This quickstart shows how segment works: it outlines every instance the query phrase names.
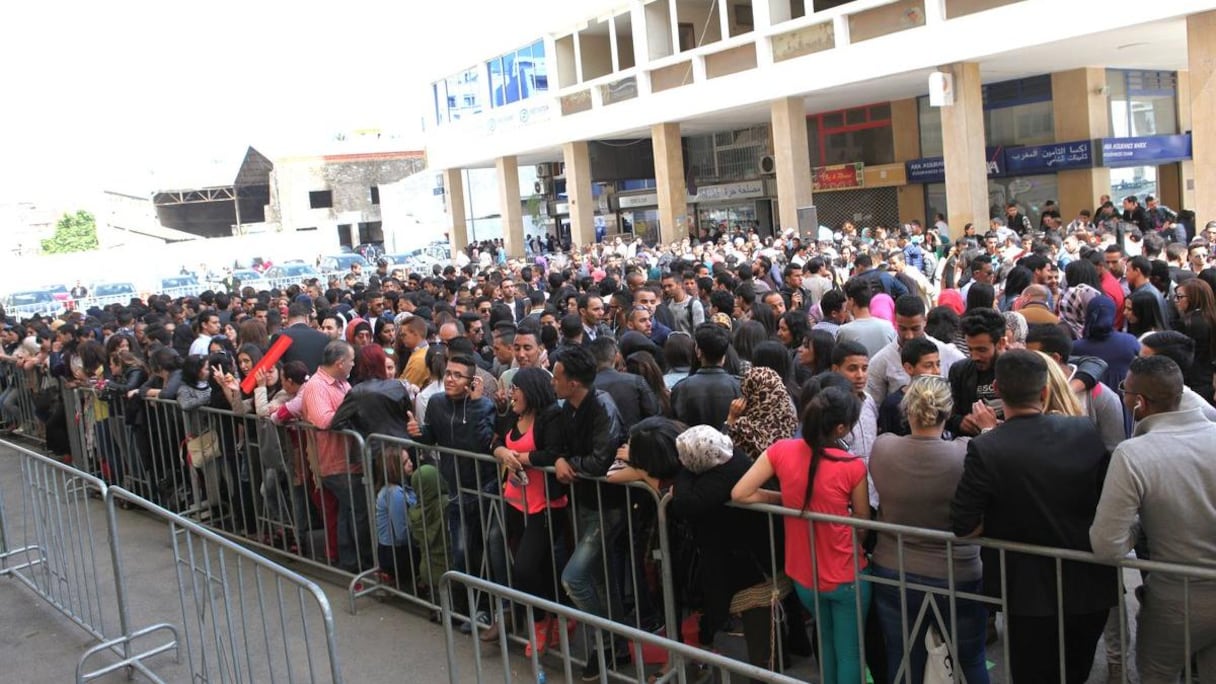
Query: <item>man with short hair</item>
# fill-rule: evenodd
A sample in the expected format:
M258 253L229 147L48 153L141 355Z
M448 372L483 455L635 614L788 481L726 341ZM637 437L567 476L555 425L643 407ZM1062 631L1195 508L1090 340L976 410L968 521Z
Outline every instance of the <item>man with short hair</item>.
M870 283L875 294L881 291L886 293L894 299L909 293L908 288L901 282L885 270L875 267L872 256L864 253L857 255L854 261L856 271L854 278ZM846 293L848 288L846 283Z
M1095 554L1113 560L1121 559L1135 544L1138 531L1144 531L1152 561L1207 566L1216 565L1216 537L1202 531L1216 529L1216 470L1211 457L1211 446L1216 440L1216 426L1206 420L1198 409L1179 410L1184 384L1181 369L1166 356L1135 358L1123 384L1123 402L1137 422L1133 436L1114 451L1088 538ZM1176 682L1193 653L1198 661L1200 682L1216 677L1216 590L1210 581L1185 581L1177 574L1153 572L1147 575L1136 635L1137 663L1142 683Z
M1003 424L990 415L982 422L984 432L968 443L964 469L950 508L954 532L962 537L980 536L1026 544L1088 552L1090 529L1108 459L1098 431L1088 418L1045 413L1048 367L1042 355L1024 350L1010 350L995 360L994 383L1004 410ZM1060 682L1061 661L1068 684L1086 682L1109 611L1117 603L1116 568L1078 562L1057 563L1055 558L982 549L985 594L1002 598L1006 613L1009 664L1013 682Z
M870 303L876 291L874 280L856 276L847 281L844 288L847 298L847 307L852 320L840 327L836 334L837 342L854 341L865 347L870 356L876 355L884 346L896 340L896 333L889 322L872 316L869 311Z
M762 295L762 301L772 309L775 318L780 318L787 311L785 300L781 293L775 290L770 290Z
M464 355L452 355L447 361L443 379L444 392L430 397L421 423L412 412L408 412L407 432L419 443L486 455L491 452L496 414L493 403L485 397L475 372L476 364L472 358ZM447 495L445 518L455 570L478 574L481 566L483 524L488 519L491 502L476 492L493 495L499 490L494 462L442 454L438 460L438 467Z
M980 255L971 260L969 267L971 279L961 288L960 295L964 302L966 301L971 285L976 282L990 285L994 285L995 271L992 258L988 255Z
M332 335L327 331L319 331L311 327L312 309L310 305L303 302L294 302L288 308L287 326L277 334L289 338L293 341L281 358L284 364L294 361L301 361L312 375L321 363L324 350L331 341L340 339L341 329L336 319L336 314L327 316L323 324L323 330L327 324L332 331Z
M1134 195L1128 195L1123 200L1123 208L1122 217L1124 221L1135 225L1147 237L1154 229L1152 224L1145 209L1140 205L1138 197Z
M429 346L428 340L429 326L427 320L419 316L412 316L401 324L400 329L401 340L405 347L411 350L404 364L401 375L407 381L417 387L424 387L429 384L430 374L425 361L426 351Z
M342 570L356 574L371 566L373 558L361 458L352 458L347 449L353 448L344 434L329 432L335 414L350 389L348 378L354 366L355 352L351 345L341 340L327 342L323 350L318 368L300 389L301 417L316 428L317 475L323 489L338 500L337 524L339 565Z
M1113 451L1126 437L1123 409L1118 396L1114 389L1098 381L1091 390L1074 391L1077 401L1101 433L1104 445L1108 451ZM1057 325L1036 324L1029 326L1025 345L1027 349L1043 353L1052 358L1070 380L1078 373L1078 367L1072 362L1073 341L1063 328Z
M1005 350L1006 326L1004 317L992 308L977 308L968 312L961 318L960 329L968 346L970 358L954 363L949 373L949 378L953 400L953 412L946 422L946 429L955 436L978 436L988 418L1000 419L1002 414L1001 399L994 386L996 361Z
M700 366L698 370L676 384L672 390L671 404L674 417L688 426L709 425L717 429L722 429L728 416L730 403L741 394L739 381L724 370L723 364L731 342L729 331L715 324L701 324L693 335Z
M619 372L616 368L618 357L618 346L616 340L611 338L601 338L592 342L588 347L596 361L597 372L594 384L595 389L605 391L614 399L626 432L643 419L660 414L660 407L653 391L641 376Z
M620 620L624 618L619 581L618 563L604 563L604 554L615 547L626 528L626 509L623 488L611 486L602 487L590 479L605 476L616 457L618 448L628 440L616 405L606 392L595 390L596 366L593 356L584 346L563 348L554 357L553 386L558 398L565 401L555 422L557 443L531 453L531 466L554 467L558 480L567 485L573 484L578 538L574 551L561 574L562 585L577 608L603 618ZM583 681L595 681L599 672L599 657L592 653L583 672ZM605 661L611 666L615 658L605 653ZM602 596L597 586L607 587L606 596Z
M942 375L940 348L934 338L927 335L906 340L899 349L900 362L904 372L909 379L907 383L899 387L885 397L878 406L878 434L889 433L902 436L911 434L910 426L901 406L907 385L916 378L922 375ZM872 379L875 375L872 362L868 375ZM953 345L946 345L953 349Z
M905 386L911 381L901 359L901 350L910 340L922 338L929 340L938 350L940 366L938 374L947 375L954 363L964 360L963 355L953 344L934 339L925 332L926 310L924 302L917 295L905 295L896 300L895 311L896 339L883 347L870 358L866 391L876 404L881 405L888 395Z
M641 288L634 293L634 305L649 309L652 329L648 337L654 342L661 347L665 344L669 336L673 332L671 328L660 320L658 312L660 307L659 295L650 288Z
M689 296L679 283L675 274L666 271L661 278L661 285L666 301L667 308L670 312L673 323L672 327L673 331L681 331L691 335L697 327L705 322L705 313L704 308L699 299Z
M1006 227L1015 233L1020 237L1025 234L1032 231L1032 225L1029 218L1020 212L1020 210L1016 202L1008 202L1005 207Z
M577 304L578 313L582 320L584 331L584 343L588 343L602 336L612 337L612 331L604 321L605 309L603 299L597 295L584 293L578 297Z
M189 347L189 356L199 355L204 356L208 354L211 338L220 334L221 330L220 320L217 312L211 309L205 309L199 313L196 321L197 329L197 335Z
M1060 321L1059 317L1051 311L1049 305L1051 292L1046 285L1033 284L1026 287L1020 296L1021 306L1017 310L1026 320L1029 325L1040 324L1047 324L1058 325Z
M804 276L804 285L808 294L808 305L812 306L821 302L824 294L833 289L834 285L829 275L827 263L823 257L816 256L810 259L805 265L803 270Z
M1153 268L1153 263L1147 256L1139 255L1127 260L1126 276L1130 291L1130 295L1134 295L1139 292L1147 292L1152 294L1157 302L1158 308L1164 322L1171 322L1170 311L1163 294L1152 282Z
M833 289L825 292L820 302L820 310L823 318L812 326L812 330L824 330L836 336L841 326L848 321L848 315L846 309L847 299L843 291L839 289Z

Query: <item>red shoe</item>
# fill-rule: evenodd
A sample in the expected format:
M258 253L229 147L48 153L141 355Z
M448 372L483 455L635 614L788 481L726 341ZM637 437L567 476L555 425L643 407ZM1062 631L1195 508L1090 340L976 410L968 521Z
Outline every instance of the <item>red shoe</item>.
M551 638L552 627L556 624L556 620L547 617L536 623L533 638L525 647L524 657L532 657L534 649L538 656L543 655Z

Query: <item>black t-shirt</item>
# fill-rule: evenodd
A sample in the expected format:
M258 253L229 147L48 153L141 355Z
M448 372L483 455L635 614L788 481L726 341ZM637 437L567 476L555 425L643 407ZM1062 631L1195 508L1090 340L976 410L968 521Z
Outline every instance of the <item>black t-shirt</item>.
M1003 408L1003 403L996 391L994 386L995 378L995 367L985 371L979 371L977 376L976 395L978 400L982 401L994 410L998 419L1004 419Z

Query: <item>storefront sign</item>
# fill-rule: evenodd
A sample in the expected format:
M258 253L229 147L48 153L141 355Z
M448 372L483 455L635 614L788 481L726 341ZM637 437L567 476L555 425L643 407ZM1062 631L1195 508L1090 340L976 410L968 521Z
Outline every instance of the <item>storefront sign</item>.
M1076 141L1046 145L1018 147L1004 150L1006 172L1011 175L1030 175L1042 173L1050 173L1063 170L1089 168L1093 165L1092 146L1091 141Z
M687 199L688 204L695 203L717 201L725 201L739 199L761 198L765 196L764 184L762 180L754 180L727 184L699 187L696 195L690 195Z
M864 163L850 163L812 168L812 191L859 188L864 187Z
M1105 138L1101 140L1102 152L1102 165L1108 167L1150 165L1192 159L1192 140L1189 134L1171 135L1119 138Z
M620 209L626 209L640 207L646 207L657 206L658 202L657 193L643 193L645 194L627 195L621 195L617 198Z
M906 162L906 169L907 183L911 184L940 183L945 181L945 165L943 157L929 157ZM987 176L991 178L1006 175L1005 156L1005 150L1001 147L988 147L985 152L986 156Z
M554 205L554 214L560 216L565 215L569 215L569 204L565 202L561 202Z

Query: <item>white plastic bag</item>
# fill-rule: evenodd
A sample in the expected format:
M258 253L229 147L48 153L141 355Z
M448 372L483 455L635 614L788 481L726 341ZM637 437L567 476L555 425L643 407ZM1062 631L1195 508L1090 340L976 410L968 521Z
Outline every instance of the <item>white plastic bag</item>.
M927 655L923 680L925 684L954 684L953 661L948 642L944 639L935 626L930 626L926 633L925 644Z

